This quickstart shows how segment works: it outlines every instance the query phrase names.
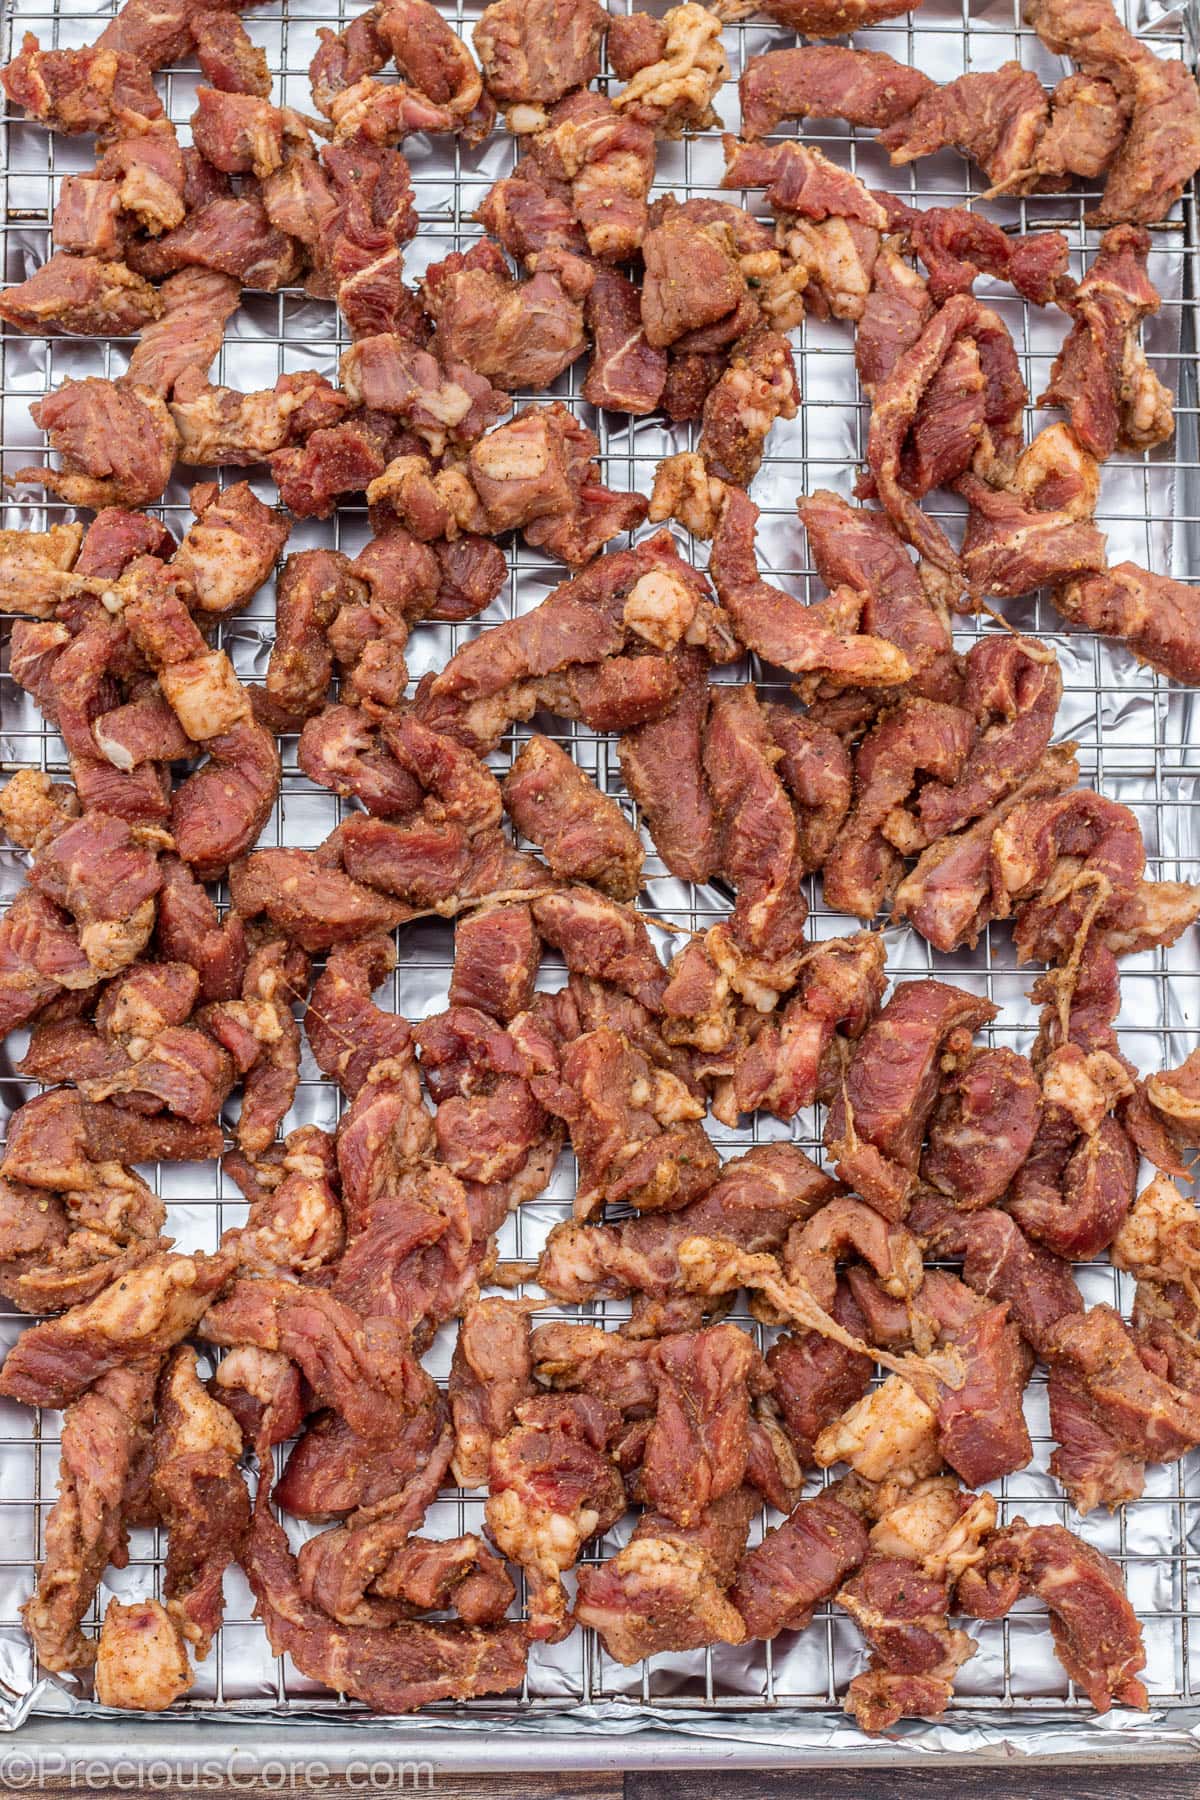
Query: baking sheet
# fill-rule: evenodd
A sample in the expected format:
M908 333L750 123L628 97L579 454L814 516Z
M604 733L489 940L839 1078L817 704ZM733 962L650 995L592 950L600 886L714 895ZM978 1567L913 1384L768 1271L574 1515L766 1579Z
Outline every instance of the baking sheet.
M1027 1395L1035 1461L997 1485L1003 1517L1066 1523L1120 1561L1145 1630L1151 1712L1096 1719L1053 1658L1044 1614L1026 1603L1004 1622L971 1626L980 1653L960 1671L952 1709L941 1723L904 1722L881 1747L841 1713L838 1697L865 1660L857 1630L837 1609L823 1608L805 1634L618 1667L589 1632L533 1651L523 1693L383 1722L314 1686L269 1650L240 1572L228 1575L226 1624L192 1691L140 1744L211 1720L220 1741L243 1745L246 1720L307 1722L315 1755L365 1730L464 1766L580 1767L644 1761L721 1759L730 1766L910 1756L1165 1754L1186 1752L1200 1731L1200 1638L1200 1493L1197 1456L1150 1472L1145 1496L1115 1516L1078 1521L1046 1470L1050 1450L1044 1384L1036 1377ZM1055 643L1066 685L1055 736L1079 742L1082 779L1135 809L1145 833L1150 872L1168 880L1200 876L1195 698L1087 634L1070 632L1040 598L1008 607L1010 621ZM1127 557L1185 578L1197 572L1196 210L1187 200L1175 227L1157 232L1149 268L1164 304L1145 332L1152 365L1178 394L1176 440L1143 458L1115 458L1106 466L1097 516L1114 562ZM17 1610L30 1591L55 1490L60 1417L0 1403L0 1728L22 1725L36 1742L107 1744L103 1713L68 1680L39 1680ZM794 499L821 485L849 494L864 447L867 413L854 379L852 331L843 324L810 320L793 338L804 401L797 419L776 425L753 494L762 511L758 555L769 578L806 597L813 582ZM1051 83L1065 70L1017 20L1011 0L988 0L971 10L930 0L916 16L856 37L944 79L1017 56ZM313 367L332 377L345 342L334 308L294 292L245 296L211 378L242 389L269 386L281 372ZM419 137L407 142L423 229L405 255L409 277L480 235L470 214L516 158L513 141L499 133L477 150ZM1119 1027L1126 1052L1144 1071L1180 1061L1200 1039L1200 972L1194 928L1175 947L1124 961ZM63 138L9 116L3 149L4 278L19 281L47 257L49 216L62 176L92 167L92 140ZM0 445L5 473L39 457L43 440L29 418L28 403L69 377L120 374L129 343L0 335ZM932 972L989 995L1002 1009L986 1038L1027 1050L1037 1025L1026 995L1037 969L1017 971L1006 929L988 929L976 950L942 957L902 926L886 932L891 976ZM867 134L824 123L804 134L867 180L924 203L959 204L982 191L983 180L952 152L894 171ZM340 29L356 10L317 0L278 0L244 17L276 73L274 99L310 111L307 69L321 24ZM553 390L599 433L607 482L648 493L658 458L694 443L695 428L596 414L578 399L586 358ZM208 1249L246 1214L240 1193L211 1165L154 1171L179 1247ZM510 583L481 619L462 626L417 626L408 646L413 681L479 630L538 604L564 571L522 544L509 544ZM446 1005L453 927L427 920L402 932L392 1003L414 1020ZM7 672L7 627L0 666L0 765L66 771L63 746ZM976 289L1009 323L1030 394L1040 393L1067 322L982 279ZM313 846L343 817L344 805L300 776L287 739L283 791L262 842ZM1065 229L1078 276L1098 243L1081 225L1089 194L1001 202L983 209L1002 224ZM718 194L724 158L718 135L660 146L656 192ZM500 1236L503 1256L531 1257L570 1206L575 1166L564 1154L546 1195L521 1209ZM651 851L645 902L667 922L700 929L728 910L727 895L671 879ZM92 42L112 8L16 4L0 49L26 28L59 47ZM262 679L272 638L273 594L269 584L221 635L243 679ZM629 812L612 741L580 727L539 720ZM126 1571L109 1571L97 1603L159 1591L162 1534L137 1532ZM723 1156L788 1134L817 1154L822 1120L816 1108L786 1126L766 1117L736 1132L708 1122ZM330 544L353 553L369 535L361 504L326 522L298 521L287 549ZM483 1494L448 1490L431 1510L425 1530L446 1536L481 1528ZM292 1123L337 1124L339 1098L307 1058ZM1142 20L1162 53L1195 56L1189 18L1154 8ZM754 21L725 32L734 79L749 56L792 39ZM161 73L159 87L185 142L198 75L185 67ZM0 1055L0 1098L5 1116L37 1089L12 1075L26 1038L14 1033ZM1128 1305L1132 1288L1105 1263L1079 1271L1086 1298ZM3 525L38 528L74 513L56 502L2 504ZM188 524L187 482L176 478L159 509L178 532ZM0 900L9 901L23 882L24 857L0 848ZM811 935L837 936L848 921L824 910L814 884ZM438 1376L447 1374L453 1333L443 1331L428 1360ZM735 84L716 103L729 130L738 128ZM628 1519L584 1559L610 1555L632 1526ZM570 1315L616 1321L623 1308L599 1302ZM22 1315L0 1311L0 1347L14 1341ZM561 986L563 969L548 955L540 985ZM986 622L963 621L957 644L965 650ZM479 8L443 8L467 32ZM266 500L276 497L264 470L247 474ZM746 665L716 672L719 680L745 680ZM502 768L523 733L494 758Z

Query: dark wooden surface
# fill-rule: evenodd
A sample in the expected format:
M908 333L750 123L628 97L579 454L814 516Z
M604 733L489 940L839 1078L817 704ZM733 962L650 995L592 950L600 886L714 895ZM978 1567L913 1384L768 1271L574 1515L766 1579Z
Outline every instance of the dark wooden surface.
M436 1800L1200 1800L1200 1762L1195 1769L1126 1767L1109 1772L1072 1767L1050 1770L991 1769L977 1773L951 1769L944 1772L824 1771L784 1774L667 1771L616 1776L602 1775L554 1776L435 1777L433 1788L347 1786L334 1777L320 1784L319 1792L335 1796L380 1792L432 1794ZM39 1790L51 1800L82 1793L110 1800L131 1790L96 1787L78 1781L72 1788L49 1784ZM155 1788L167 1800L182 1800L198 1791L190 1785L186 1789ZM242 1779L235 1791L307 1792L303 1787L248 1789Z

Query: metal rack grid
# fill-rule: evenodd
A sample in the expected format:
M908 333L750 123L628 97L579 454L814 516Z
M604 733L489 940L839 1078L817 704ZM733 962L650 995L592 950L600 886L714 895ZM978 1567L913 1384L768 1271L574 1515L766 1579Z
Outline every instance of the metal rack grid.
M1042 598L1008 608L1010 621L1055 643L1066 687L1057 735L1079 742L1082 778L1133 807L1145 831L1149 872L1170 880L1200 875L1199 731L1192 697L1086 633L1071 632ZM535 1656L521 1696L434 1710L456 1721L573 1714L603 1702L626 1703L630 1718L731 1710L766 1718L783 1710L834 1717L860 1648L849 1619L826 1606L801 1639L656 1658L639 1669L619 1669L588 1632ZM1195 353L1200 227L1190 193L1177 223L1157 233L1150 269L1165 303L1146 333L1153 364L1177 392L1177 438L1148 457L1117 458L1106 469L1097 521L1110 533L1110 554L1196 577L1200 457ZM855 381L851 330L811 318L793 338L804 401L796 421L776 425L758 481L760 563L770 578L808 597L813 578L794 511L794 497L824 484L848 493L863 452L868 409ZM1195 1458L1150 1472L1147 1495L1112 1518L1086 1520L1082 1534L1121 1562L1146 1631L1152 1705L1174 1713L1196 1706L1200 1672L1189 1627L1200 1606L1200 1492ZM0 1684L26 1695L37 1677L15 1607L30 1590L55 1489L59 1419L4 1404L0 1419ZM269 1652L240 1575L230 1575L226 1626L177 1715L351 1715L358 1709L315 1688ZM1046 1650L1045 1615L1034 1611L973 1629L981 1651L960 1673L953 1710L999 1722L1026 1715L1065 1719L1087 1710ZM1021 24L1014 0L980 6L930 0L918 15L856 37L944 78L1016 56L1052 82L1063 69ZM348 340L335 309L288 290L244 297L211 378L242 389L269 385L279 373L313 366L332 376ZM91 141L59 138L11 113L1 119L3 279L19 280L48 255L49 217L63 176L92 166ZM481 235L470 217L492 181L512 168L516 146L500 132L479 149L409 141L421 231L408 253L408 275ZM1121 1030L1125 1049L1144 1070L1181 1060L1200 1032L1200 968L1194 931L1175 946L1123 964ZM27 406L69 376L121 373L128 343L0 334L0 455L7 473L41 449ZM887 929L889 976L931 972L987 993L1002 1009L987 1038L1027 1049L1036 1026L1026 995L1036 969L1017 970L1006 930L989 927L976 950L942 957L904 927ZM867 179L920 203L969 204L983 189L979 175L952 152L894 171L866 133L824 124L803 134ZM321 24L340 29L359 8L345 0L277 0L244 16L252 38L267 48L278 100L309 109L307 69ZM647 492L659 457L694 442L694 429L596 414L578 398L586 361L566 373L554 392L596 429L608 483ZM180 1248L210 1248L246 1211L239 1193L213 1165L155 1171ZM478 624L415 628L409 648L413 680L481 628L537 604L564 571L516 543L506 590ZM414 1019L446 1004L452 927L424 921L402 933L391 1004ZM1046 1469L1050 1448L1043 1384L1035 1380L1028 1401L1036 1454L1031 1468L1000 1483L1002 1513L1081 1526ZM7 636L0 668L0 763L65 771L63 746L7 672ZM343 802L306 782L285 739L283 791L262 841L314 845L343 817ZM984 281L978 287L1010 325L1030 394L1042 388L1064 324ZM6 61L23 29L58 47L91 42L112 10L17 0L0 51ZM1096 251L1082 220L1094 194L1001 202L989 214L1020 230L1054 224L1068 233L1076 275ZM656 192L717 194L723 164L717 134L660 146ZM673 924L700 929L729 909L728 894L675 881L650 852L646 908ZM569 1208L575 1171L566 1156L545 1195L507 1222L501 1255L528 1258ZM220 635L244 679L261 679L271 641L273 600L269 585ZM610 737L540 720L634 819ZM709 1122L723 1155L788 1134L817 1155L822 1121L815 1109L785 1127L762 1117L735 1131ZM353 553L368 536L362 504L295 526L288 550L328 543ZM157 1592L163 1547L158 1532L135 1533L129 1567L100 1592ZM480 1528L483 1496L449 1490L432 1509L426 1528L436 1535ZM294 1118L334 1126L340 1099L306 1060ZM747 22L726 29L734 83L749 55L792 40L768 23ZM158 77L169 115L185 135L198 74L184 65ZM22 500L4 504L4 524L41 528L72 513L58 502ZM1104 1263L1079 1271L1086 1298L1129 1302L1126 1280ZM1159 53L1196 57L1190 21L1170 16L1152 35ZM36 1089L12 1075L24 1041L13 1037L0 1068L6 1113ZM175 479L158 510L179 531L187 524L186 484ZM23 858L0 849L0 898L7 903L23 879ZM812 934L836 936L848 921L825 910L811 882ZM480 11L457 0L443 10L464 35ZM716 676L777 684L752 661ZM450 1345L444 1332L430 1355L435 1374L446 1376ZM736 86L717 99L728 128L737 129ZM22 1316L0 1311L0 1338L11 1343ZM270 501L275 491L263 471L239 471ZM960 621L960 649L992 624ZM622 1308L597 1302L581 1316L611 1321ZM563 974L547 956L540 982L554 988ZM585 1561L613 1553L616 1537L590 1547ZM762 195L735 195L760 212ZM1028 431L1046 420L1030 409Z

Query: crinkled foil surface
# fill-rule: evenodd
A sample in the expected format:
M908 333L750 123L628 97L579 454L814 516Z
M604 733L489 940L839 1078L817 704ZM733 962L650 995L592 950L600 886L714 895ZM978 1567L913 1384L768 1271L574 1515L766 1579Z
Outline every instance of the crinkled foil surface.
M192 1691L160 1725L122 1731L122 1753L149 1756L163 1731L207 1718L205 1741L256 1753L248 1726L290 1719L289 1741L315 1757L348 1725L389 1750L480 1767L581 1768L645 1762L652 1733L655 1761L758 1766L858 1760L1188 1755L1200 1737L1200 1549L1200 1459L1150 1469L1145 1497L1114 1516L1075 1517L1046 1467L1051 1448L1041 1376L1027 1392L1035 1461L998 1485L1003 1517L1068 1524L1120 1562L1145 1631L1151 1712L1094 1716L1053 1657L1045 1614L1024 1602L1006 1622L972 1625L979 1653L960 1671L954 1704L940 1723L905 1722L883 1742L868 1740L840 1710L840 1696L865 1659L855 1627L828 1607L803 1634L618 1667L588 1632L533 1651L522 1695L383 1721L316 1688L270 1652L240 1571L227 1576L227 1622ZM1167 880L1200 876L1200 731L1195 698L1084 632L1071 632L1041 598L1009 606L1009 621L1054 643L1066 684L1055 736L1079 742L1082 778L1136 810L1153 873ZM1186 200L1175 228L1157 231L1149 268L1164 303L1145 331L1152 365L1178 394L1178 437L1144 459L1114 458L1105 468L1097 517L1114 563L1126 557L1181 577L1200 575L1194 299L1199 245L1194 204ZM0 1401L0 1725L40 1745L106 1743L105 1711L61 1679L40 1680L17 1611L30 1592L56 1483L60 1419ZM848 326L812 320L793 336L804 401L796 420L776 425L753 494L762 510L758 555L768 577L801 596L819 595L795 512L796 496L822 485L850 494L867 431ZM917 15L856 37L944 79L1017 56L1053 84L1065 70L1019 22L1014 0L927 0ZM279 372L313 367L334 378L344 340L334 308L293 292L245 296L211 379L246 390L271 385ZM471 213L516 157L513 140L498 132L477 151L421 137L407 141L423 227L406 254L409 277L480 235ZM1176 946L1122 964L1122 1047L1143 1071L1179 1062L1200 1040L1200 945L1194 928ZM56 138L9 112L3 160L5 279L20 280L44 260L59 179L93 165L91 140ZM38 458L43 443L28 404L67 378L121 373L128 342L0 337L0 419L5 473ZM987 1037L1024 1051L1035 1034L1031 968L1018 971L1005 927L990 928L975 951L941 957L903 925L886 931L891 976L932 972L989 995L1002 1009ZM925 204L959 204L982 191L983 179L952 152L894 171L866 134L825 122L804 134L868 181ZM358 8L335 0L270 0L244 20L276 71L275 100L311 111L307 72L320 24L340 29ZM586 358L555 390L599 433L608 484L648 493L659 457L690 445L689 429L595 413L577 398ZM234 1186L212 1165L162 1168L156 1175L180 1249L211 1248L246 1211ZM524 547L509 543L510 584L484 616L464 627L417 625L408 647L413 681L480 629L538 604L564 572ZM401 932L393 1003L413 1019L446 1006L453 927L428 920ZM64 747L8 673L6 629L0 687L0 760L5 774L24 765L65 770ZM315 846L342 816L343 804L299 775L288 739L282 796L262 842ZM982 279L977 290L1009 323L1031 396L1043 389L1066 323ZM23 29L61 47L90 43L109 14L63 0L15 0L0 38L4 61ZM1098 241L1081 224L1089 195L987 204L1000 224L1064 228L1078 276ZM718 133L659 148L657 192L716 194L724 165ZM728 910L728 894L672 880L651 854L644 905L670 924L701 928ZM506 1224L501 1255L530 1258L570 1207L574 1162L564 1154L547 1193ZM262 679L272 638L274 598L270 583L222 634L242 678ZM108 1571L98 1602L155 1592L164 1544L156 1532L135 1533L128 1568ZM538 719L629 812L611 738ZM362 505L295 526L288 548L359 547L369 534ZM1190 20L1176 12L1134 13L1128 19L1165 54L1196 58ZM425 1523L430 1536L481 1528L483 1494L445 1492ZM307 1060L292 1122L337 1123L338 1096ZM793 40L753 20L725 32L734 78L752 54ZM158 76L172 118L186 136L198 75L185 67ZM1132 1286L1103 1262L1078 1271L1086 1298L1128 1305ZM26 1039L15 1033L2 1049L0 1097L5 1117L35 1090L12 1074ZM708 1122L724 1156L790 1131L769 1117L736 1131ZM40 528L72 513L61 505L9 500L2 524ZM0 900L7 904L23 882L24 858L0 848ZM161 510L178 532L187 525L187 482L174 480ZM794 1120L790 1135L817 1155L822 1121L816 1110ZM811 935L838 936L849 922L823 909L815 883ZM453 1334L443 1331L428 1360L437 1375L447 1374ZM717 100L727 129L738 128L735 82ZM629 1519L587 1556L610 1556L632 1526ZM467 33L480 8L456 5L446 15ZM0 1347L13 1342L22 1320L0 1314ZM244 471L266 500L276 498L266 471ZM994 623L962 620L958 648ZM549 954L540 981L556 988L564 974ZM583 1316L617 1320L621 1307L597 1302ZM717 678L746 679L737 665Z

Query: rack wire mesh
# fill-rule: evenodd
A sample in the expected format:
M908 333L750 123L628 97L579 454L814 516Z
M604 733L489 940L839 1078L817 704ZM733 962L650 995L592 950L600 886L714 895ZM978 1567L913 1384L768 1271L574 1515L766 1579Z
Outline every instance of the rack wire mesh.
M635 1720L732 1711L760 1718L817 1714L848 1742L857 1734L836 1708L862 1653L851 1622L827 1606L804 1635L618 1667L587 1632L535 1653L521 1695L438 1710L463 1723L544 1714L567 1720L613 1702ZM1193 697L1087 633L1069 631L1043 597L1007 609L1011 622L1055 644L1066 685L1056 736L1078 742L1083 779L1132 807L1145 831L1149 873L1171 880L1200 876L1200 735ZM1145 1630L1154 1711L1185 1717L1200 1683L1200 1494L1195 1457L1150 1471L1146 1495L1117 1514L1078 1521L1047 1469L1050 1446L1044 1385L1035 1379L1027 1400L1036 1453L1029 1469L998 1484L1002 1516L1067 1522L1121 1563ZM1164 303L1145 333L1153 365L1176 392L1177 437L1148 456L1115 458L1106 468L1097 517L1115 561L1125 556L1184 578L1200 578L1196 334L1200 229L1193 193L1156 237L1149 267ZM754 493L761 508L759 558L768 577L804 596L817 593L793 502L819 485L849 493L863 456L867 415L846 326L810 318L793 339L804 402L795 421L776 425ZM0 1683L14 1699L34 1694L38 1673L16 1609L31 1590L56 1483L60 1417L0 1404ZM240 1574L229 1575L226 1625L177 1714L352 1714L353 1704L323 1693L269 1651ZM928 0L918 15L857 37L943 79L1016 56L1052 82L1064 71L1020 22L1016 0ZM1049 1652L1045 1612L1020 1610L1005 1622L972 1628L981 1649L960 1673L953 1709L997 1723L1026 1714L1065 1721L1086 1709ZM312 367L332 376L347 340L336 309L293 289L243 297L211 379L242 389L270 386L278 374ZM91 142L55 136L10 110L2 119L3 279L21 280L48 255L50 217L62 177L92 167ZM481 235L471 216L490 185L515 162L515 143L500 132L477 150L418 139L407 143L422 225L406 259L410 277ZM1122 972L1121 1041L1142 1070L1177 1063L1200 1039L1200 970L1194 929L1175 947L1126 960ZM129 342L0 334L0 451L6 473L35 458L42 445L28 405L68 377L120 374ZM933 972L984 993L1001 1007L988 1039L1027 1049L1037 1025L1026 994L1037 969L1017 970L1006 929L989 927L975 950L942 957L903 926L886 930L890 976ZM974 204L984 183L954 152L894 171L867 134L833 124L803 134L867 180L921 204ZM245 16L252 38L267 49L278 101L311 110L307 71L321 25L341 29L358 8L344 0L277 0ZM660 456L692 445L694 428L597 414L580 399L583 363L556 384L556 394L598 432L606 481L647 493ZM214 1166L165 1166L153 1174L179 1247L209 1249L246 1212L239 1192ZM563 571L520 544L509 544L509 584L478 623L416 628L408 650L413 681L478 631L539 603ZM425 921L402 931L391 1003L413 1020L446 1005L453 928ZM66 771L64 746L8 672L6 634L0 671L0 764ZM285 739L283 790L262 841L315 846L342 817L344 804L302 777ZM110 14L49 0L16 0L0 43L6 61L26 29L54 48L90 43ZM978 288L1010 326L1030 394L1043 388L1064 324L984 280ZM1008 228L1054 225L1068 233L1076 275L1096 253L1083 219L1094 193L1004 201L987 210ZM650 851L644 906L671 925L702 928L729 908L727 893L673 880ZM660 146L656 192L717 195L723 166L718 134ZM546 1194L510 1219L500 1239L503 1257L530 1258L570 1207L574 1166L564 1155ZM261 679L272 639L272 584L221 635L243 679ZM610 737L539 719L635 820ZM761 1116L736 1131L709 1122L722 1156L785 1135L819 1155L821 1118L814 1108L786 1127ZM98 1600L158 1590L163 1545L157 1532L135 1533L128 1569L109 1573ZM297 523L288 550L326 543L353 553L369 535L362 504L342 506L331 521ZM446 1491L425 1525L434 1536L481 1528L483 1495ZM306 1059L294 1119L335 1126L339 1097ZM199 75L187 64L159 75L166 110L185 140ZM791 39L753 20L726 29L733 81L751 55ZM1143 26L1156 51L1196 61L1192 19L1172 13ZM41 529L72 512L55 501L5 500L3 524ZM0 1060L0 1096L6 1116L36 1089L13 1074L24 1040L14 1033ZM1126 1281L1104 1262L1077 1271L1087 1299L1129 1303ZM811 933L826 938L847 929L813 884ZM0 848L0 901L9 902L24 878L24 858ZM185 484L175 479L158 510L178 532L189 520ZM454 0L445 14L466 35L479 10ZM443 1332L428 1360L438 1376L448 1373L450 1341ZM9 1308L0 1314L0 1340L10 1345L24 1320ZM734 82L717 99L727 127L737 129ZM719 678L776 680L750 661ZM598 1301L581 1315L610 1323L623 1309ZM264 471L240 471L269 502L276 497ZM961 620L958 648L994 625ZM584 1556L611 1555L629 1523ZM555 988L564 976L548 956L539 981ZM37 1689L34 1704L62 1710L62 1696ZM760 194L739 196L763 216Z

